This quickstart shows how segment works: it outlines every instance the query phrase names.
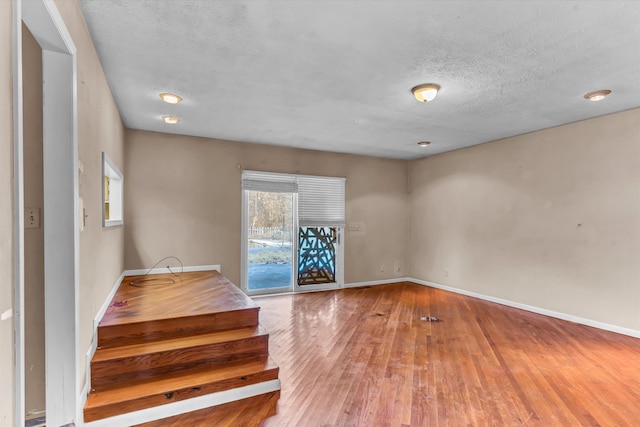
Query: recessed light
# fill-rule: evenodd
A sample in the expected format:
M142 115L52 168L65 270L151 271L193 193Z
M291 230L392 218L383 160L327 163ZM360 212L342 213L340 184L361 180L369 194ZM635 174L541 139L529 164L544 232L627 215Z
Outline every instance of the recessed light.
M425 84L414 87L411 91L418 102L427 102L431 101L435 98L437 94L440 89L440 86L436 84Z
M183 100L181 96L170 93L161 93L159 96L161 97L163 101L172 104L176 104Z
M611 90L599 90L597 91L591 92L584 95L584 98L587 99L591 101L599 101L605 98L605 97L611 93Z
M425 147L429 146L432 143L429 141L422 141L417 143L419 146L424 148Z
M180 120L178 117L165 115L161 117L163 121L168 124L175 124L179 122Z

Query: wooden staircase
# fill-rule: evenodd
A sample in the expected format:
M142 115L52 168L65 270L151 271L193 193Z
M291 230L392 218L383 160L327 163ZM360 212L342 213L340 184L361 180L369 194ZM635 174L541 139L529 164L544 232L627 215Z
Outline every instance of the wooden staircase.
M98 347L91 361L91 389L84 407L84 421L89 424L125 414L261 383L272 384L278 379L279 368L268 356L268 334L258 326L258 306L232 283L215 271L182 273L179 279L171 275L153 275L153 281L141 282L142 286L131 286L140 276L125 277L98 328ZM162 417L147 411L141 418L135 418L136 423L155 420ZM269 389L267 393L279 395L279 381L277 390ZM260 398L261 393L243 399Z

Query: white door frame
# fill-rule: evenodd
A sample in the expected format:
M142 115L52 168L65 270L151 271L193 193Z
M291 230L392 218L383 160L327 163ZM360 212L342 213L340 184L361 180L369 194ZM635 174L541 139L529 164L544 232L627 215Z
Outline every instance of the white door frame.
M298 228L297 211L297 193L287 193L292 195L292 213L293 221L292 228L293 232L292 239L292 273L291 283L287 286L275 288L270 288L259 290L249 291L248 286L248 235L247 231L248 225L248 190L242 189L241 236L241 289L248 295L253 296L266 295L280 293L292 292L294 288L297 275L297 264L296 259L298 251L297 244L297 238L294 231Z
M14 419L16 427L23 427L25 415L24 362L24 233L23 228L24 180L23 149L22 54L21 26L23 21L42 48L43 78L43 156L44 206L43 210L45 269L45 338L46 382L46 413L47 425L58 426L81 422L81 390L77 371L78 343L79 235L78 196L77 83L76 48L53 0L22 1L13 0L14 16L13 54L14 94L14 199L15 315L14 326L16 339L15 352L15 410Z
M247 232L248 224L248 192L244 188L242 192L241 233L241 289L250 296L255 296L291 292L304 292L335 289L343 288L344 284L344 227L337 227L337 237L335 258L336 266L335 264L336 272L335 282L326 284L305 285L301 286L297 283L298 271L299 249L299 241L298 232L299 228L297 202L297 193L291 193L293 196L293 225L292 248L292 283L286 287L272 288L261 290L248 291L248 236Z

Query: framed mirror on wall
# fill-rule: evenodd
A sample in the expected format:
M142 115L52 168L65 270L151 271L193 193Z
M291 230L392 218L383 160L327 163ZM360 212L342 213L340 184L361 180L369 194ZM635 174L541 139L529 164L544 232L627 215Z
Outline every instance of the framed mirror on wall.
M123 175L107 154L103 151L102 156L102 187L103 191L102 198L103 207L102 212L102 219L103 227L117 226L123 224Z

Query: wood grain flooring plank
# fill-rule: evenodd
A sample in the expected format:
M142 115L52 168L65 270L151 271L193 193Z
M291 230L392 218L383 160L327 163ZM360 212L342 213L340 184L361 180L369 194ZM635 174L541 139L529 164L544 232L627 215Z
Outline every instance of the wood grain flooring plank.
M262 426L342 427L347 426L549 426L608 425L635 426L640 417L640 340L444 291L408 283L400 283L366 288L259 298L261 322L270 332L270 354L279 366L283 389L276 413L262 422ZM442 322L420 322L420 316L437 316Z

